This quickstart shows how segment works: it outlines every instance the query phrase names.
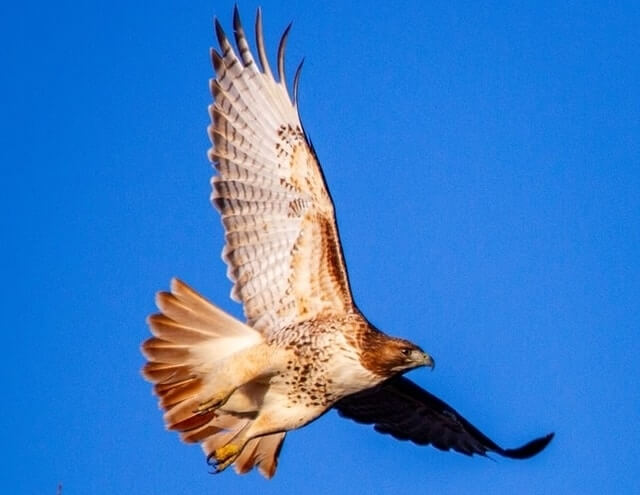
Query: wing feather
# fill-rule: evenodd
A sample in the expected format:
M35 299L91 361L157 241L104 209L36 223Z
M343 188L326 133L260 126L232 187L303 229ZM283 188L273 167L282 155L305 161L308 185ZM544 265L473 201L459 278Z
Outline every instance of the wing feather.
M343 314L354 309L336 223L333 204L316 157L299 118L296 104L301 66L295 71L292 102L285 76L285 49L291 25L287 27L279 41L277 57L277 82L273 76L266 54L260 10L256 20L257 53L260 67L256 64L236 9L233 22L236 51L217 19L214 25L220 51L212 49L211 54L216 76L210 85L214 101L210 108L209 136L213 145L209 155L218 173L212 181L212 202L221 213L226 243L222 256L228 265L228 275L234 283L231 296L242 303L249 325L267 333L287 325L310 318Z
M391 435L400 440L409 440L419 445L432 445L438 449L446 451L451 449L466 455L478 454L484 456L488 453L492 452L508 458L521 459L532 457L544 449L553 437L553 433L533 440L518 448L512 449L503 449L481 432L447 404L404 377L396 377L378 387L354 394L343 399L334 406L341 416L352 419L359 423L374 424L375 431Z

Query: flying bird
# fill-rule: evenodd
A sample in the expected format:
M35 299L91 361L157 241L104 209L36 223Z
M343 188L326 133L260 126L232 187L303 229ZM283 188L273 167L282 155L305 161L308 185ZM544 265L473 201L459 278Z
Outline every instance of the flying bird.
M212 179L212 203L221 214L226 242L222 253L233 285L231 298L243 304L246 323L228 315L181 281L173 278L169 292L159 292L155 299L160 312L147 317L152 336L141 345L146 360L142 375L153 384L168 429L177 431L185 442L200 443L215 473L233 465L238 473L246 473L256 466L267 479L273 477L286 432L303 427L334 407L342 416L369 425L398 439L470 455L492 453L521 460L537 454L547 446L554 434L545 435L515 449L504 449L485 436L454 409L402 375L412 369L435 366L432 357L412 342L385 334L370 323L353 301L333 205L315 150L302 125L298 111L298 87L301 64L295 74L290 95L285 76L285 47L290 26L285 31L278 45L276 79L266 56L260 9L255 22L257 58L252 54L236 7L233 18L235 49L217 19L214 24L219 48L210 50L216 77L209 82L214 101L209 108L211 123L207 131L213 145L208 155L217 172Z

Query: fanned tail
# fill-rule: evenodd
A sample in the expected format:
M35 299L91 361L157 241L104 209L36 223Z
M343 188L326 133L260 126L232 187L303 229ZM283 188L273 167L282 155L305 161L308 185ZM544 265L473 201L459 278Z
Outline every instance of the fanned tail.
M240 430L251 422L259 405L259 399L264 392L264 385L250 383L237 390L224 407L213 411L200 412L197 407L208 398L203 395L207 379L211 380L210 372L216 363L241 350L262 342L262 335L215 306L182 281L174 278L171 282L171 292L159 292L156 297L156 303L161 312L149 316L147 321L153 336L143 343L142 352L148 360L142 370L143 377L154 384L154 393L158 396L159 406L165 411L164 420L168 429L179 432L182 440L191 443L201 443L205 453L208 457L216 448L226 445ZM238 473L246 473L256 465L264 476L270 478L275 472L279 449L285 434L276 434L251 440L234 465Z

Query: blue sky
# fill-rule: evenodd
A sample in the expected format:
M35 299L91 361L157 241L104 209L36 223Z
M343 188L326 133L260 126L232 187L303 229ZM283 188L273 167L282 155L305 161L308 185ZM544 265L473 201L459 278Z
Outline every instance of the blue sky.
M288 51L289 74L302 56L307 57L301 81L301 112L324 168L337 208L342 239L356 301L372 322L389 333L413 339L438 359L436 372L415 371L410 377L447 401L499 444L510 447L552 430L558 435L546 451L530 461L486 461L401 443L330 414L287 438L276 477L269 483L256 474L210 476L199 448L181 444L175 434L165 432L148 384L141 379L139 344L148 334L143 319L154 310L152 295L177 274L230 312L239 315L220 256L222 233L218 217L208 203L210 168L205 155L212 18L216 14L229 28L233 2L110 2L6 2L0 7L2 132L1 252L5 382L0 434L5 451L1 479L6 493L53 494L59 482L65 495L94 493L185 494L233 492L288 493L629 493L640 490L640 308L640 79L639 8L631 2L511 3L395 2L263 2L266 39L273 55L281 29L294 20ZM257 2L240 3L245 25L251 26Z

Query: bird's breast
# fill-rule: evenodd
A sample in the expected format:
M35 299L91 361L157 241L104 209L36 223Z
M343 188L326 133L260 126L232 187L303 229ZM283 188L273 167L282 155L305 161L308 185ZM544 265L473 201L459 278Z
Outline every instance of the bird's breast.
M381 378L362 366L358 350L353 343L337 325L327 325L321 330L304 332L299 327L296 332L298 338L287 342L282 339L276 344L287 349L287 358L277 376L273 378L271 385L287 395L288 402L293 406L303 405L305 407L329 407L344 396L375 386L380 382Z

